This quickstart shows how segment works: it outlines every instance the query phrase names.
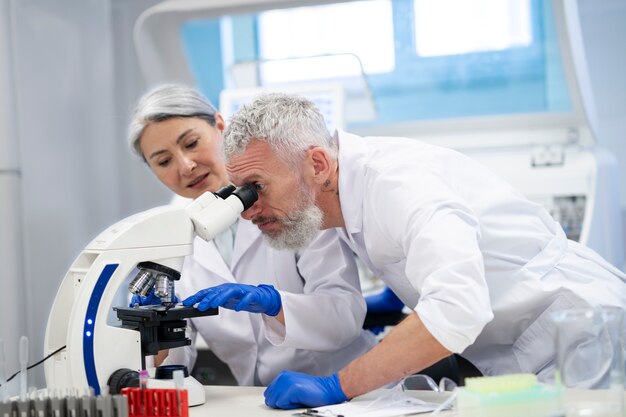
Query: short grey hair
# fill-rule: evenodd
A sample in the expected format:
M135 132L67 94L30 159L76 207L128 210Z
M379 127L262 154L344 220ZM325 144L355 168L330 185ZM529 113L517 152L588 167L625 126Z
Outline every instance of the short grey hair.
M299 165L303 158L306 151L312 146L318 146L327 149L334 159L336 155L336 145L328 131L322 114L312 101L299 96L280 93L266 93L259 96L249 105L245 105L232 116L225 130L223 147L226 161L243 152L253 138L268 143L279 158L294 167Z
M207 98L195 89L181 85L168 84L156 87L141 97L132 115L128 132L128 143L132 151L145 160L140 147L140 141L146 127L152 123L180 117L196 117L205 120L212 126L216 125L216 109Z

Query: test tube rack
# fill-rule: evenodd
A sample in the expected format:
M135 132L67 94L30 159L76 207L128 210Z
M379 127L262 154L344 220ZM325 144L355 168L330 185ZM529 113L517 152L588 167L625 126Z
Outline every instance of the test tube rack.
M186 389L164 389L142 388L123 388L120 393L128 398L128 417L189 417L188 393Z
M128 403L127 398L121 395L105 395L96 397L92 395L58 397L41 395L36 397L36 395L30 398L4 401L0 401L0 417L128 417Z

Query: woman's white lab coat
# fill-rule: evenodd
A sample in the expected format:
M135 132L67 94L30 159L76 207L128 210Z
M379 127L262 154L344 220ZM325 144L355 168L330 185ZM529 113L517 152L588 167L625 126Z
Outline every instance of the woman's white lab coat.
M367 265L391 287L407 306L414 308L426 327L439 342L450 351L460 353L487 375L531 371L549 379L553 366L553 326L548 316L551 311L570 307L596 305L626 306L626 276L591 250L566 238L561 228L541 206L529 201L502 180L474 161L456 152L410 139L381 137L363 138L340 131L338 135L339 147L339 195L345 226L342 236Z
M180 280L176 284L176 292L184 298L202 289L228 282L236 282L254 285L263 283L272 285L280 292L285 320L285 327L269 316L220 308L219 315L191 319L192 326L205 340L214 354L228 365L240 385L268 385L284 368L316 375L325 375L339 370L353 359L369 350L376 342L372 333L362 330L366 307L360 291L359 279L353 253L338 237L334 230L321 232L316 240L315 249L305 250L298 254L292 251L277 251L266 245L258 228L250 222L240 218L238 223L232 259L231 268L227 266L213 241L206 242L197 237L194 242L194 254L186 258ZM190 366L194 350L187 348L171 352L165 363L184 363Z

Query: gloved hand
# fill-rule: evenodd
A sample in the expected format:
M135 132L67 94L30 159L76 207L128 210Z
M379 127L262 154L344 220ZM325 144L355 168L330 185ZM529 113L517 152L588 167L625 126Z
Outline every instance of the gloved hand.
M263 284L256 286L234 283L227 283L202 290L182 301L184 306L191 306L198 303L198 310L204 311L210 308L222 307L238 311L242 310L257 313L264 313L270 316L275 316L280 312L282 305L280 294L273 286Z
M325 405L341 403L347 400L347 399L340 385L337 373L331 375L322 377L312 376L301 373L289 371L283 371L276 378L267 388L264 392L265 400L266 405L273 408L290 409L305 407L316 407Z
M374 335L378 335L384 331L385 330L385 326L374 326L370 327L367 327L366 330L368 330L374 334Z
M380 313L397 312L401 311L404 306L404 304L389 287L386 287L382 292L372 295L364 297L366 302L368 313Z
M130 307L134 307L137 304L141 306L148 305L161 305L162 303L161 299L154 294L154 287L147 296L141 296L134 293L131 299ZM179 302L178 298L174 295L173 303L175 304Z

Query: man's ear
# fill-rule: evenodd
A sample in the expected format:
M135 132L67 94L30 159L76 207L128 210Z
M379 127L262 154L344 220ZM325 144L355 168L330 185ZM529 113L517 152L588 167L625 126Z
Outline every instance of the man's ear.
M309 149L309 158L312 164L313 172L313 180L315 183L322 184L328 179L331 173L331 159L329 154L326 149L318 146Z

